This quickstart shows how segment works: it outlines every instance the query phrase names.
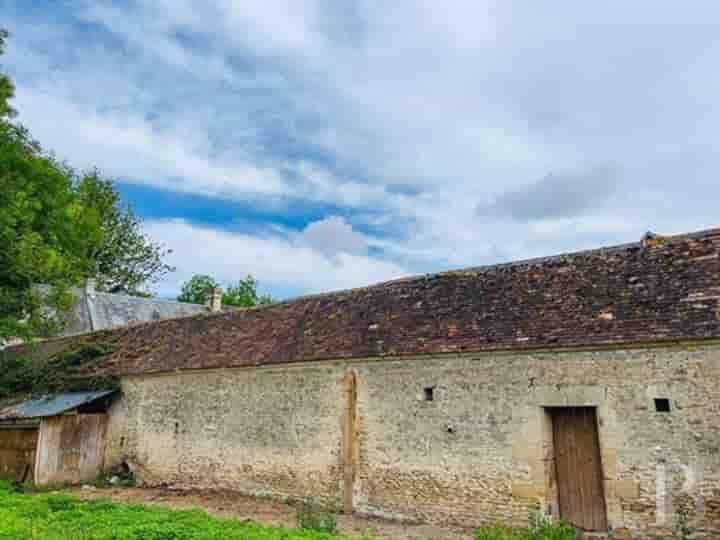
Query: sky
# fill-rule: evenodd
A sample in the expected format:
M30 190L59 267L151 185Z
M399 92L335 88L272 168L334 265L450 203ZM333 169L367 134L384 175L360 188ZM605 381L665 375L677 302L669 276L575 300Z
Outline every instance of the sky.
M499 0L393 0L135 0L111 2L92 0L0 0L0 24L12 33L1 67L15 79L17 117L47 149L80 170L96 167L116 181L121 192L143 218L148 236L173 250L167 260L178 269L151 288L162 298L175 297L182 283L195 273L210 274L224 284L252 273L263 290L279 298L360 286L408 275L501 262L639 240L647 230L670 235L719 225L720 174L720 3L716 1L606 0L602 2Z

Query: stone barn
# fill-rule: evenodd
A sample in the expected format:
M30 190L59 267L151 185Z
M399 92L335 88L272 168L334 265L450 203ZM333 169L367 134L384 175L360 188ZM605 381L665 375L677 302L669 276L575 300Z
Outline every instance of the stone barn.
M360 289L307 297L264 307L161 321L94 335L113 350L82 369L86 377L114 377L121 392L108 411L104 466L129 465L140 484L234 490L247 494L315 501L336 509L384 517L469 526L493 522L523 525L534 510L564 519L581 530L610 534L616 538L647 538L672 535L679 508L690 515L690 526L698 538L720 538L720 229L673 237L648 237L640 243L528 261L409 278Z

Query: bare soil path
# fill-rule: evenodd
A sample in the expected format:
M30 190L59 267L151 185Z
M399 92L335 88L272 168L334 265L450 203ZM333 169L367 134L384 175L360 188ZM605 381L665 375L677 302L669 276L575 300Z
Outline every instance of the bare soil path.
M297 527L295 506L276 501L245 496L233 492L211 491L183 491L158 488L90 488L68 488L69 493L82 499L107 499L120 503L135 503L161 506L176 509L202 509L217 517L250 520L261 524L291 527ZM410 524L380 519L340 514L338 518L338 527L341 534L357 537L367 533L377 537L397 539L408 539L412 538L429 539L468 540L473 537L473 531L466 529L455 529L419 524Z

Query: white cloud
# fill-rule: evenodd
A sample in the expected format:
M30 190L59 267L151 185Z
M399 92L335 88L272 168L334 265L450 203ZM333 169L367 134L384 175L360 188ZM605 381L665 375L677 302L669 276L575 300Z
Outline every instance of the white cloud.
M141 117L99 112L87 109L49 93L34 91L18 91L17 107L22 112L22 121L32 126L32 134L60 156L70 156L72 165L81 168L99 166L108 174L130 181L180 191L237 198L250 193L258 195L285 195L287 191L276 171L259 167L239 160L228 162L221 158L210 159L203 143L177 129L165 131L156 127ZM53 111L52 117L45 114L48 109Z
M168 261L177 267L178 271L169 276L157 287L160 296L174 296L180 288L180 284L196 273L210 273L222 283L232 282L251 274L260 280L263 287L270 290L288 288L310 292L328 291L362 286L407 275L407 271L395 264L375 259L365 255L339 252L331 260L323 252L316 250L288 234L277 232L267 232L254 235L223 231L192 224L180 219L163 221L153 221L146 223L146 230L151 238L173 249Z
M302 232L302 236L308 246L329 257L335 257L342 253L349 254L363 254L367 247L367 240L360 234L353 230L352 226L341 216L333 216L308 224Z
M20 118L43 143L76 166L97 166L120 179L283 209L287 200L331 208L328 219L279 238L299 254L303 248L330 267L349 257L379 263L365 254L368 247L388 265L413 270L471 265L633 240L647 229L670 233L716 225L720 140L716 135L720 114L715 106L719 78L713 62L720 52L714 22L720 14L717 2L615 1L587 5L565 0L546 6L503 0L440 2L420 0L333 2L325 0L216 0L199 5L188 0L134 0L122 7L85 0L62 18L51 12L26 18L22 1L0 10L14 32L5 61L17 81ZM618 163L625 174L613 192L594 185L603 179L582 176L588 163ZM478 214L477 209L499 206L505 211ZM564 171L580 171L580 185Z

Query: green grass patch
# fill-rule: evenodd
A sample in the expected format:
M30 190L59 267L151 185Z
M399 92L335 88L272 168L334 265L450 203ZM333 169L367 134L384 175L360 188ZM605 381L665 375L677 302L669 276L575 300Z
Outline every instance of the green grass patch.
M9 483L0 481L0 540L349 540L335 533L336 523L334 516L312 507L300 506L298 513L298 529L262 525L257 523L211 517L202 510L175 510L132 504L116 504L106 500L83 501L69 495L55 492L34 494L22 493ZM575 540L575 531L566 525L535 519L531 518L529 528L515 529L499 526L485 526L476 533L476 540ZM362 540L374 540L364 535Z
M219 540L339 540L340 536L308 529L290 529L228 519L213 518L201 510L181 511L131 504L116 504L103 500L83 501L64 494L52 493L32 495L19 493L8 483L0 482L0 539L7 540Z
M483 527L479 529L476 535L476 540L577 540L576 531L571 527L562 523L543 523L543 524L526 528L511 528L500 525L492 525Z

